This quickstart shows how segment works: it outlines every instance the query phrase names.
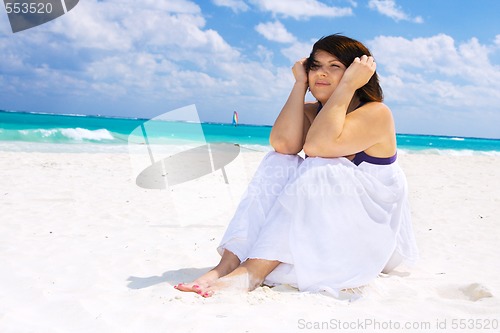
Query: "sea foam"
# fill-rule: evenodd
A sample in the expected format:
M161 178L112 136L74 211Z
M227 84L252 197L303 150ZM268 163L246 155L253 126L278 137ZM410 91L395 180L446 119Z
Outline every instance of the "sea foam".
M114 138L112 134L106 129L90 130L82 128L69 128L65 129L60 129L61 134L73 140L79 141L86 140L100 141L103 140L113 140Z

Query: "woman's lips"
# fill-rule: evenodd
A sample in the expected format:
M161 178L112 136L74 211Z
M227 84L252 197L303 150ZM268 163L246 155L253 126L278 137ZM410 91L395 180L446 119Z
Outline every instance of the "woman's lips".
M330 83L323 81L319 81L315 82L315 85L318 86L329 86L330 84Z

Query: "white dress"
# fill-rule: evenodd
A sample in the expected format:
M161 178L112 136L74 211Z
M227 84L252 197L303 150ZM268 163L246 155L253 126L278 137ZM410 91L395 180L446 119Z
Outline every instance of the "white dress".
M242 262L250 258L277 260L282 263L265 279L268 284L288 284L296 286L299 290L312 292L325 291L337 296L341 289L361 287L377 277L379 273L400 263L394 259L398 257L412 264L417 258L417 248L412 229L407 194L407 185L405 175L396 161L390 164L381 165L364 162L357 165L345 158L302 158L297 155L285 155L271 151L263 159L247 189L224 235L218 250L221 255L225 248L236 255Z

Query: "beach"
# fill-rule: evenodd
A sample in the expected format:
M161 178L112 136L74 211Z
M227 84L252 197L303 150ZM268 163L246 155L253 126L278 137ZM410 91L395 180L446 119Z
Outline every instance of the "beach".
M326 295L300 292L290 286L260 287L249 293L231 291L218 293L208 299L192 293L181 293L172 287L178 283L191 281L217 263L219 258L216 248L244 189L265 153L243 149L237 158L226 166L225 175L219 170L176 187L160 190L139 187L136 183L137 172L128 152L93 153L0 151L0 286L0 332L305 332L309 331L368 332L500 332L500 252L498 242L500 238L500 156L475 154L469 156L409 153L399 154L399 162L407 175L414 230L420 253L420 260L412 267L400 266L362 289L362 296L354 301L338 300Z

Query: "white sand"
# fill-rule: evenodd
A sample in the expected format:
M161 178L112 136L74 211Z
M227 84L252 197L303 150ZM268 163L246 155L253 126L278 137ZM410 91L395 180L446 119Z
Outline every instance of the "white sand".
M365 288L363 297L355 302L338 301L326 295L302 293L288 287L261 288L249 293L220 293L209 299L175 290L172 285L194 279L219 261L216 247L230 218L241 189L240 179L246 184L264 153L245 153L237 159L237 170L227 169L232 188L228 200L220 171L192 182L173 191L147 190L136 187L128 153L94 154L0 152L0 332L293 332L316 331L361 332L382 331L407 332L477 332L479 324L491 326L486 332L499 332L500 310L500 156L450 156L411 154L400 154L400 162L408 176L414 228L422 257L416 266L399 268ZM406 321L418 329L403 329Z

